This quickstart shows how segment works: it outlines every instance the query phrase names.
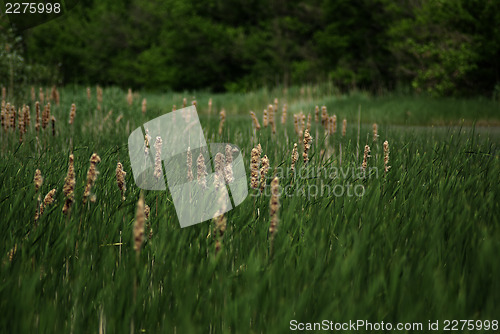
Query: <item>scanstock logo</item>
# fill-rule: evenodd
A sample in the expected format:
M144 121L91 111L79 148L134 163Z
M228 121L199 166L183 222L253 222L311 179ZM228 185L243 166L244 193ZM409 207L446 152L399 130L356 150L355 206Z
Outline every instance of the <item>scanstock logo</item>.
M187 227L211 219L224 213L241 204L248 194L247 178L240 149L235 145L223 143L207 144L198 116L195 105L160 116L146 123L132 132L128 139L128 145L131 165L135 182L138 187L145 190L164 190L169 189L181 227Z

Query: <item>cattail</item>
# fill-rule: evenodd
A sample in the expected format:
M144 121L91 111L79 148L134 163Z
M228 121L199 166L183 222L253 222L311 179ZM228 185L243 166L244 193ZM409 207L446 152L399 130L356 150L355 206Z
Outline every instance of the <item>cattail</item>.
M260 177L261 175L260 184L260 188L261 192L263 192L266 185L266 176L270 166L268 157L266 156L268 155L264 155L264 158L263 156L261 162Z
M302 133L304 133L306 126L306 121L305 123L306 118L305 114L301 111L299 114L300 124L300 131L301 129Z
M144 146L144 151L146 157L149 153L149 149L150 145L151 137L147 128L145 129Z
M308 114L307 119L307 124L306 128L308 132L309 131L310 133L311 127L311 114Z
M365 145L364 154L362 165L363 170L366 170L367 166L367 159L372 156L369 155L370 151L370 147L367 145Z
M316 105L315 108L315 122L318 122L319 120L319 110L320 110L318 105Z
M282 113L281 123L284 124L286 124L287 114L287 106L286 102L283 106Z
M273 240L275 235L277 231L278 223L278 213L280 205L279 202L279 180L277 176L275 176L271 183L271 196L269 208L270 212L270 228L269 226L270 239Z
M328 134L333 134L333 124L334 120L332 116L331 115L328 119Z
M101 104L103 100L103 90L98 84L96 87L96 93L98 105L97 104L97 109L100 110L101 108Z
M116 180L117 184L122 196L122 200L125 200L125 196L126 186L125 179L126 173L123 169L123 165L119 162L117 163L116 172Z
M52 189L52 190L48 192L44 198L43 204L42 202L39 207L39 211L35 214L35 220L36 222L43 213L46 207L47 207L53 203L54 202L54 198L56 191L56 189Z
M128 91L127 98L127 102L130 107L133 103L133 94L131 88L129 88Z
M154 146L156 151L155 160L154 172L154 176L158 182L164 173L162 171L161 160L162 140L160 136L157 136L156 139Z
M251 173L251 188L256 189L259 187L259 175L260 157L261 153L260 153L258 148L253 148L251 152L251 161L250 165Z
M34 177L35 191L36 194L41 187L43 183L43 178L39 169L36 169Z
M274 111L277 112L278 110L278 98L275 98L274 101Z
M49 122L50 118L50 111L51 107L50 103L51 102L47 103L42 114L42 127L44 130L47 126Z
M343 121L342 136L345 137L347 128L347 121L345 118Z
M147 102L146 98L143 98L142 103L142 111L143 115L145 115L147 110Z
M40 87L39 90L39 99L40 103L42 103L43 105L44 101L44 95L42 87Z
M373 126L373 142L376 142L377 141L378 133L378 127L376 123L374 123Z
M88 170L87 176L87 180L83 196L83 204L85 204L96 179L99 173L96 169L96 165L101 161L100 157L95 153L93 153L90 159L90 166Z
M54 116L51 116L52 133L52 134L55 138L56 133L56 129L55 124L56 126L56 120Z
M209 98L208 105L208 114L211 114L212 110L212 98Z
M335 134L337 130L337 116L334 114L332 117L332 133Z
M295 170L295 165L297 161L299 156L298 154L297 143L294 143L294 146L292 152L292 157L291 155L292 160L291 167L291 171L294 172Z
M268 107L269 122L271 126L272 130L272 133L275 134L276 132L275 115L275 108L274 110L273 105L270 104Z
M250 113L253 123L253 125L256 130L260 130L260 124L257 117L253 111L250 111Z
M323 127L327 130L328 122L328 115L326 106L322 106L321 109L322 112L321 117L321 122Z
M10 114L9 112L10 118L10 127L15 130L16 126L16 110L15 106L11 106L10 109Z
M133 228L134 246L134 250L136 251L137 257L139 256L144 238L144 232L145 216L144 197L141 191L140 197L137 203L136 214L135 220Z
M298 119L298 115L296 114L294 114L294 127L296 134L299 134L299 128Z
M216 254L220 251L221 245L221 240L224 235L227 225L227 220L225 216L226 206L226 201L223 193L219 193L218 198L218 203L217 205L219 209L216 212L213 219L215 224L215 232L214 234L217 239L216 240L215 252Z
M35 124L35 128L38 133L40 126L40 103L37 101L35 104L36 117Z
M72 205L74 201L75 174L74 167L74 158L73 154L70 154L69 159L69 165L67 175L65 179L65 183L63 189L64 195L65 193L65 198L66 198L64 206L62 210L64 214L69 214Z
M225 186L224 183L224 174L225 158L223 154L219 152L219 153L216 154L215 159L215 169L214 182L214 186L216 190Z
M29 128L31 116L30 118L30 108L29 106L25 106L24 108L23 106L24 113L23 117L24 121L25 131L28 131L25 129Z
M75 116L76 116L76 106L74 102L71 106L70 112L69 123L69 124L73 124Z
M207 174L205 160L201 151L197 159L197 182L204 190L207 186L206 178Z
M58 92L56 85L52 86L51 95L51 100L53 100L58 106L60 103L60 99L59 90Z
M223 128L226 117L226 113L224 109L222 109L220 113L220 118L219 131L219 135L222 135Z
M19 142L21 143L23 140L23 134L25 133L24 116L24 112L21 112L21 109L18 110L19 120L18 122L19 126Z
M146 203L144 206L144 210L145 220L148 220L150 215L150 208Z
M309 160L308 156L308 152L311 146L312 139L313 139L309 133L308 129L307 131L306 129L304 136L304 141L303 139L304 147L304 152L303 154L304 164L308 162Z
M233 170L232 166L233 160L233 153L239 151L235 148L231 147L231 145L227 144L226 143L225 150L225 159L224 174L225 182L229 184L233 182L234 180Z
M266 127L268 126L268 113L267 109L264 109L263 116L263 126Z
M87 96L87 100L90 101L91 99L91 89L92 88L88 87L86 89Z
M384 170L386 174L391 167L391 166L388 165L389 161L389 144L387 140L383 142L384 158Z
M262 148L260 144L260 142L257 146L257 148L259 156L260 157L262 153Z
M2 87L2 91L1 89L2 95L2 101L5 101L6 99L6 89L3 85ZM34 91L34 87L32 87L32 92Z
M190 147L188 147L187 154L187 178L189 182L193 181L194 178L192 170L192 153Z
M185 98L183 98L183 107L184 109L187 105L187 99Z

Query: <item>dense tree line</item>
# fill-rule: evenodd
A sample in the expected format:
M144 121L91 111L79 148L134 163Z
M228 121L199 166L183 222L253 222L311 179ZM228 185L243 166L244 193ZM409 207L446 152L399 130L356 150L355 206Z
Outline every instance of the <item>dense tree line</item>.
M407 88L436 95L490 94L500 88L500 1L491 0L207 0L81 0L78 6L62 17L22 33L26 63L42 64L57 68L62 82L115 84L148 89L201 89L243 91L264 85L290 85L330 80L342 89L359 88L375 91Z

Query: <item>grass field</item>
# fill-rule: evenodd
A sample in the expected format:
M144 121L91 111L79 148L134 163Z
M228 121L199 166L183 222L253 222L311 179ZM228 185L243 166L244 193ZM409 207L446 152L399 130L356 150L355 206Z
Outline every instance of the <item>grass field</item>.
M181 333L288 333L291 319L303 322L365 320L375 323L422 323L425 333L429 321L439 320L439 333L446 319L499 320L500 280L500 191L499 130L493 126L477 128L473 124L494 125L500 121L500 104L489 100L431 99L406 96L385 96L374 98L360 92L342 97L328 87L291 88L287 92L267 90L246 94L213 95L213 113L207 114L209 94L175 93L137 95L129 107L124 91L106 88L98 111L94 86L89 101L83 87L68 87L60 90L60 106L52 102L51 114L56 118L55 137L50 124L36 136L34 106L27 88L24 100L15 101L16 105L30 102L31 123L20 144L18 129L1 129L0 198L1 235L0 240L0 333L86 333L90 332ZM127 146L129 132L147 121L170 111L174 103L180 109L184 97L197 100L200 119L208 142L227 142L240 146L249 176L250 150L259 143L271 163L263 195L252 189L244 203L227 213L227 228L216 256L212 221L181 229L168 191L144 191L145 202L152 208L148 222L154 231L150 240L147 235L138 258L134 250L133 229L140 191L133 181ZM281 188L289 187L280 197L279 223L271 251L269 232L269 187L275 168L284 172L278 174ZM307 166L302 161L302 146L294 130L293 114L302 111L313 116L311 131L313 139ZM277 133L273 135L269 127L254 133L249 111L254 110L262 123L262 112L278 96L280 108L276 116ZM68 217L61 212L65 201L63 189L72 146L76 175L75 202ZM99 173L92 189L97 201L81 204L92 152L100 154ZM314 117L314 105L326 105L330 115L337 114L337 133L328 136ZM48 206L35 224L38 193L43 198L53 187L57 190L54 203ZM116 182L115 171L118 160L125 166L127 190L123 201ZM300 144L296 175L289 173L294 142ZM366 174L359 173L365 145L372 147ZM390 144L389 172L384 171L383 141ZM36 194L33 179L37 168L41 170L44 183ZM228 114L220 136L218 111L223 107ZM281 124L282 103L289 105L286 125ZM77 104L73 126L69 124L70 104ZM378 139L373 143L372 122L378 123ZM147 97L147 113L141 113L141 98ZM347 119L346 136L342 136L342 119ZM320 195L322 185L336 190Z

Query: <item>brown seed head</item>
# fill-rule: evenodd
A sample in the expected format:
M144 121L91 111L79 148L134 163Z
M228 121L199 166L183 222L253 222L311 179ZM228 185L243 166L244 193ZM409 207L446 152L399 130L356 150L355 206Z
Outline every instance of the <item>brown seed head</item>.
M96 166L101 160L99 156L95 153L93 153L90 159L90 166L88 170L87 176L87 180L83 196L83 204L85 204L87 200L87 199L90 195L90 193L99 172L97 171Z
M73 103L71 106L70 112L69 123L69 124L73 124L75 116L76 116L76 105Z
M304 163L307 163L309 160L308 156L308 152L311 146L312 139L313 139L308 130L307 129L304 135L304 142L303 140L304 146L304 151L303 155Z
M254 126L256 130L260 130L260 124L258 120L258 119L253 111L250 111L250 114L253 122L253 126Z
M34 179L35 189L35 193L39 192L38 191L41 187L43 183L43 178L39 169L36 169Z
M116 172L116 180L117 184L122 196L122 200L125 200L126 183L125 180L126 173L123 169L123 166L120 161L117 163Z
M64 214L68 214L74 201L75 174L74 167L74 157L72 153L69 157L69 163L67 175L65 179L65 183L63 189L63 191L65 195L66 200L63 208L63 212Z
M144 238L145 211L145 207L144 198L142 191L140 197L137 203L136 213L136 217L133 228L134 245L134 249L136 252L137 256L139 256Z
M261 192L263 192L265 188L266 184L266 176L270 166L268 157L266 156L268 155L264 155L263 159L262 157L260 173L261 177L260 182L260 188Z

